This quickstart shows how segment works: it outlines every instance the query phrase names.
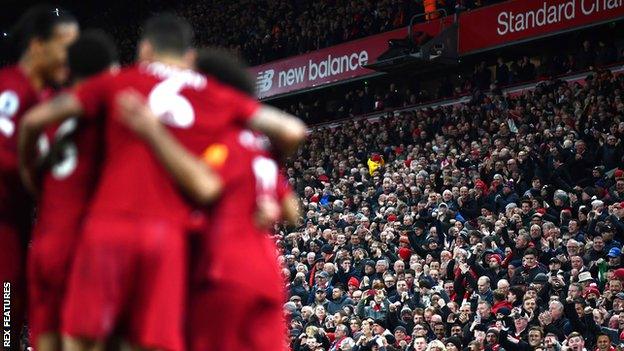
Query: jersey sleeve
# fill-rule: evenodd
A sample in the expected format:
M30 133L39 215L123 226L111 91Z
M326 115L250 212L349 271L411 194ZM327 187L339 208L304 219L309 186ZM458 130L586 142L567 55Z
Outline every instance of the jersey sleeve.
M111 87L110 85L112 81L110 73L104 73L86 80L74 89L73 93L80 103L83 110L83 117L88 118L94 118L99 115L104 108L108 98Z
M285 198L293 193L292 187L289 184L287 179L282 172L279 172L278 175L276 191L277 193L277 198L279 202L282 202Z

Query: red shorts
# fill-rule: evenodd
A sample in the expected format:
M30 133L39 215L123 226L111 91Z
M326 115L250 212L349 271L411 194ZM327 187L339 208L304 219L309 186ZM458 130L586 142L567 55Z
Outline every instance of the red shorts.
M70 276L62 318L62 330L65 335L94 340L103 341L115 333L135 345L145 348L156 348L166 350L183 350L183 325L185 308L187 255L185 234L182 226L164 220L131 218L114 216L106 217L88 217Z
M209 284L206 288L193 289L190 296L187 327L188 350L193 351L215 350L224 351L238 351L242 350L259 351L282 351L287 350L286 334L286 326L280 300L257 294L234 284L223 283Z
M40 334L49 332L60 333L60 315L71 263L75 253L76 239L64 233L56 234L49 231L35 236L30 249L28 260L29 312L29 327L32 341L36 340Z
M0 221L0 280L2 284L3 298L6 294L10 294L10 306L11 310L10 331L11 331L10 348L6 349L19 350L21 329L25 313L25 306L26 302L25 291L25 274L24 249L20 239L19 231L15 229L12 225Z

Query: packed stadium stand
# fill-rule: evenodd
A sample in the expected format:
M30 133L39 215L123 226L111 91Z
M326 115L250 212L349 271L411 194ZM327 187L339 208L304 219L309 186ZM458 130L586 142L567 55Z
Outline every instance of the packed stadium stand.
M105 28L116 38L123 61L132 61L140 28L125 19L144 17L166 9L186 18L195 26L197 45L227 48L247 61L261 100L301 118L309 127L306 143L281 165L289 184L300 198L301 216L296 224L274 223L272 236L277 246L287 297L282 306L287 322L289 348L293 351L447 351L468 350L505 351L624 350L624 6L621 1L435 1L438 10L424 14L431 1L369 0L182 1L174 6L151 0L128 6L102 6L101 16L88 16L87 23ZM413 40L407 29L410 19L427 39L398 56L415 58L409 65L378 69L372 65L392 49L392 40ZM452 42L449 60L440 60ZM434 52L422 51L430 39Z

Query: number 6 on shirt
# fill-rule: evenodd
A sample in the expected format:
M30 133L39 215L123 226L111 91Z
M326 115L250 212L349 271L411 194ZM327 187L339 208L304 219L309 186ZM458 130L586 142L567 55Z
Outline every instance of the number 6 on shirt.
M188 128L193 125L195 118L193 107L185 97L179 94L186 85L184 75L175 75L154 86L148 97L148 103L151 109L159 118L161 122L172 127L181 128Z

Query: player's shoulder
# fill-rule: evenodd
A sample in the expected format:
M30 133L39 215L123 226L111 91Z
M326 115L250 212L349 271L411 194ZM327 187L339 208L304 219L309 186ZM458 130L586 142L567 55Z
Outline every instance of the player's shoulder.
M8 77L19 76L20 70L18 66L16 65L9 65L11 66L7 66L0 68L0 76L4 77Z
M0 69L0 118L12 117L22 109L29 106L37 101L39 97L37 93L32 86L30 82L23 72L16 66L11 66Z
M17 94L21 93L33 91L31 84L25 74L21 70L18 66L9 66L0 69L0 89L4 90L9 89L14 90Z

